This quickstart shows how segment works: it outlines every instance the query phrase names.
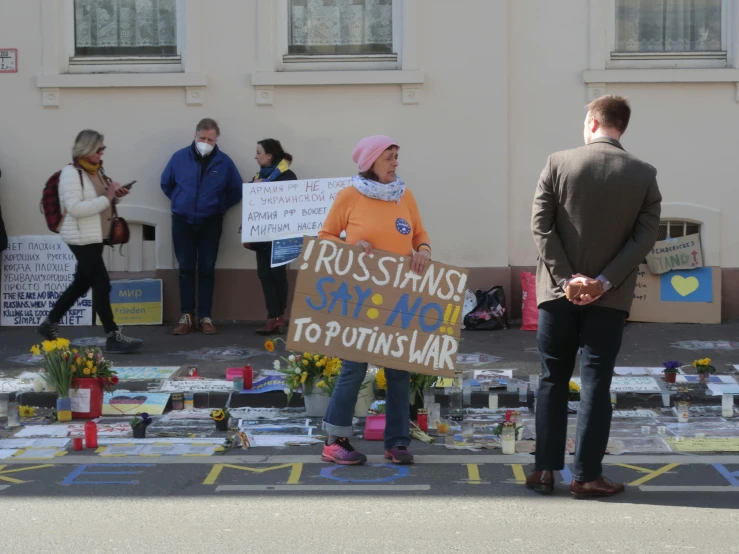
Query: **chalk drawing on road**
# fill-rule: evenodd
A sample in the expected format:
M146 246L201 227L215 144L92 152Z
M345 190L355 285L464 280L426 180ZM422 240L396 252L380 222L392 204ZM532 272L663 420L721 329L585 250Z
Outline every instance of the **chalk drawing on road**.
M70 339L72 345L80 347L104 347L106 344L106 338L102 337L83 337L85 338Z
M250 358L262 353L251 349L247 349L236 347L218 347L216 348L204 348L188 351L179 351L174 355L183 355L189 358L203 361L224 362L236 361Z
M690 340L688 341L680 341L671 344L671 347L676 348L695 351L698 350L709 350L730 351L739 349L739 342L731 341L708 341Z
M32 366L39 366L43 361L43 356L39 355L35 356L32 354L29 353L7 358L8 361L15 363Z

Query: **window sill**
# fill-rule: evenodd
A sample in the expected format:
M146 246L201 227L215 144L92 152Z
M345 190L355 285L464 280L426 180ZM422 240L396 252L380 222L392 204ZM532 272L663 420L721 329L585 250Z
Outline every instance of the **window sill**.
M739 69L724 68L726 69L621 69L587 70L583 71L583 77L586 84L607 83L718 83L739 82Z
M304 86L327 85L352 85L411 84L420 85L424 83L426 73L422 71L382 70L352 71L270 71L252 72L252 86Z
M256 105L271 106L274 102L274 87L287 86L330 86L353 85L401 85L402 91L402 103L410 105L419 104L421 88L425 81L425 71L416 70L336 70L332 71L259 71L251 73L251 83L256 89Z
M37 88L121 88L144 87L205 87L207 83L207 75L202 73L87 73L85 74L59 74L55 75L43 74L37 75Z
M42 105L47 108L60 108L61 100L60 89L71 88L123 88L156 87L160 88L175 87L184 87L186 92L185 99L187 105L199 106L203 104L204 96L204 90L207 85L207 74L198 72L185 73L92 73L70 74L37 74L36 85L42 91Z

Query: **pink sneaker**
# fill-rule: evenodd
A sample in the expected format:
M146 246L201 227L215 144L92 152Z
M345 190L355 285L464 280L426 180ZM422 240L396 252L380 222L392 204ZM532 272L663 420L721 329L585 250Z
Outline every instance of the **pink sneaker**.
M389 450L386 450L385 459L390 460L393 464L400 465L409 465L414 463L414 458L410 451L404 446L397 446Z
M367 460L366 456L357 451L352 447L347 438L341 438L331 445L324 444L322 456L322 461L327 462L331 462L342 465L363 465Z

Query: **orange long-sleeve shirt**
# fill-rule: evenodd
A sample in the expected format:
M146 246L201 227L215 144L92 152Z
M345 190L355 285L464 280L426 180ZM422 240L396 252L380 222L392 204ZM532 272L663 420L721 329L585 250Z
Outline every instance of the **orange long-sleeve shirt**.
M429 237L423 226L415 199L407 187L399 203L373 199L364 196L355 188L350 186L342 190L337 196L328 214L318 235L320 239L338 240L342 231L346 231L346 243L355 244L361 240L367 241L375 249L382 250L401 255L409 256L423 244L430 246Z

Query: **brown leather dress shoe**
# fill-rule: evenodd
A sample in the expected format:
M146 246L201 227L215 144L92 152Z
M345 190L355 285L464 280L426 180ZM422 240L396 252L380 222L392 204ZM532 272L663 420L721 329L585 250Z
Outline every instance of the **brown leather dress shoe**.
M526 488L533 490L541 494L553 494L554 490L554 480L553 471L534 471L526 477Z
M267 320L266 324L262 327L256 330L257 335L263 335L280 334L285 324L283 316L278 318L271 318Z
M573 480L570 486L572 497L576 499L582 499L598 497L612 497L625 491L625 487L623 483L614 483L601 475L596 480L586 483Z
M213 324L211 318L207 317L200 320L200 328L203 333L207 335L213 335L217 334L217 330Z
M178 324L173 331L173 335L180 336L186 335L190 333L194 330L194 320L192 314L183 314Z

